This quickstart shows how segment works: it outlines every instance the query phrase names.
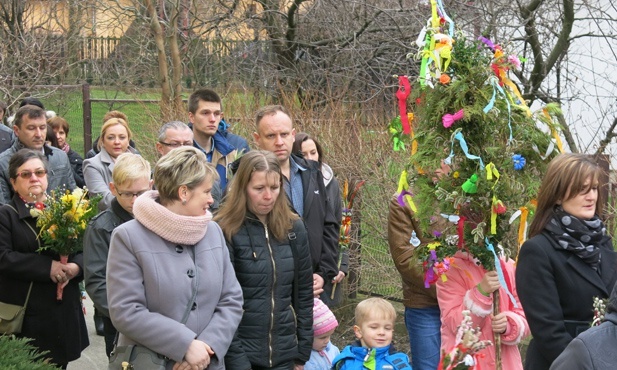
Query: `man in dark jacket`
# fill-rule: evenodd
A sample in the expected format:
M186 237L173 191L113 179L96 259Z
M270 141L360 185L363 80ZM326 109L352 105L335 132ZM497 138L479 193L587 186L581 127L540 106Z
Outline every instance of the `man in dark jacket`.
M327 195L322 175L317 162L307 161L300 157L291 154L295 136L295 131L290 117L285 108L279 105L262 107L256 114L256 131L253 135L256 143L260 149L273 152L278 158L284 178L283 184L287 195L296 213L302 216L308 231L313 270L313 289L315 294L322 294L324 281L331 281L338 273L338 267L340 219L338 220L327 205Z
M6 126L0 121L0 153L1 153L8 149L12 146L13 142L13 132L11 129Z
M552 370L611 370L617 368L617 353L615 349L617 346L617 285L615 285L609 298L606 312L603 323L600 325L589 329L579 335L570 342L562 354L555 360L550 368Z

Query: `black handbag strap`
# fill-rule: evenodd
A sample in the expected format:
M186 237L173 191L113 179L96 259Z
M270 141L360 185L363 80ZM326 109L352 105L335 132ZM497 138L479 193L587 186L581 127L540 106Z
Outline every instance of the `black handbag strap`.
M288 235L288 239L290 243L291 248L294 261L294 273L293 296L293 303L294 309L297 309L299 301L298 294L299 271L298 267L298 263L299 263L298 259L297 242L296 244L297 237L295 232L289 232Z
M33 284L33 281L31 281L27 295L25 302L23 306L25 308L26 308L29 301L29 299ZM36 233L28 223L25 224L32 230L36 237L39 247L40 249L40 239L39 239L37 234ZM12 205L8 204L6 204L8 207L12 209L19 215L19 213Z

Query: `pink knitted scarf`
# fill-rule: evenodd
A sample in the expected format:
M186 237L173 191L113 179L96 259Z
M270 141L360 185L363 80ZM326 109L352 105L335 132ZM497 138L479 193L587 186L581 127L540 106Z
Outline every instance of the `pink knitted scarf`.
M174 213L156 201L160 195L156 189L145 193L136 199L133 207L133 211L135 219L148 229L160 237L173 243L184 245L195 245L203 238L206 232L208 222L212 219L212 215L209 210L204 216L185 216Z

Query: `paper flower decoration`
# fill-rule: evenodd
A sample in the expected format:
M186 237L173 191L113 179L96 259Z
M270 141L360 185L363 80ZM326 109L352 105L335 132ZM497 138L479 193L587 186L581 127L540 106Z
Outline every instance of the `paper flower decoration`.
M506 212L506 208L502 201L500 199L493 204L493 212L495 212L497 214L503 214Z
M463 118L464 118L464 110L462 109L460 110L454 114L445 114L442 118L442 122L444 127L447 128L451 127L454 123L455 122Z
M477 193L477 184L478 176L474 173L472 176L461 185L461 187L466 193L473 194Z
M516 154L512 156L512 158L514 165L514 169L519 171L523 169L526 164L526 160L523 156L519 154Z

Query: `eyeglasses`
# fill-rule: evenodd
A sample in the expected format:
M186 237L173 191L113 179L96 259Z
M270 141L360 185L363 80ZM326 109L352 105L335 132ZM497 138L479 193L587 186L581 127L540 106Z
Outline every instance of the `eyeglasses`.
M182 143L176 142L168 143L161 141L159 143L168 147L175 148L177 148L183 146L192 146L193 144L193 142L180 142Z
M128 200L129 199L131 199L135 197L138 197L143 194L149 190L143 190L136 193L130 192L123 192L117 191L118 196Z
M34 172L30 171L24 171L17 173L17 176L22 178L23 179L29 179L33 176L31 175L36 175L36 177L40 178L44 177L47 173L47 170L41 169L39 170L35 170Z

